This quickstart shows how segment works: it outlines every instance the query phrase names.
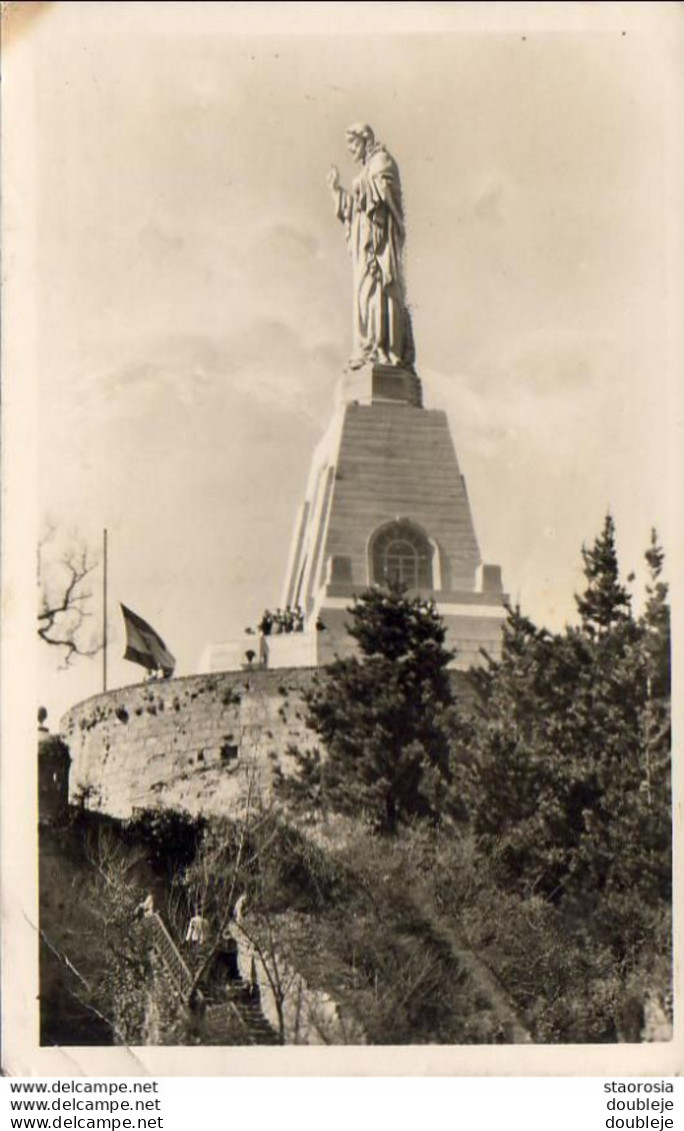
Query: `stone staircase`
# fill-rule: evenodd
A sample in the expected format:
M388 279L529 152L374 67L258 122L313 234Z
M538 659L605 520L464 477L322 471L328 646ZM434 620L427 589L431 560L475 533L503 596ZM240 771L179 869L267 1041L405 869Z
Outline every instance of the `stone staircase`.
M224 1034L235 1033L236 1019L245 1036L245 1043L253 1045L279 1045L281 1042L278 1035L263 1014L258 995L254 993L241 977L227 988L228 1001L224 1003L208 1004L205 1011L205 1022L208 1034L213 1038L218 1039Z
M203 1022L203 1032L211 1043L235 1043L235 1034L240 1034L245 1045L277 1045L281 1043L279 1036L264 1016L261 1008L258 990L250 987L240 975L234 975L220 992L221 1000L212 1000L213 996L196 989L193 996ZM151 944L162 962L165 974L174 992L181 1001L187 1003L192 991L194 979L192 972L159 914L154 912L145 916L143 923Z
M179 997L188 998L192 987L193 976L188 966L158 913L154 912L143 918L143 923L151 939L152 944L163 962L167 975Z

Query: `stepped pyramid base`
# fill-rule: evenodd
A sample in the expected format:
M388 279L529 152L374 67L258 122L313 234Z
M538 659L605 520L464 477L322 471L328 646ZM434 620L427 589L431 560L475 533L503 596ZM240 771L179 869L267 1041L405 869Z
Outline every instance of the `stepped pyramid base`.
M420 596L434 600L447 625L449 647L458 650L454 666L465 668L482 661L481 649L498 656L505 613L500 568L483 564L475 535L467 494L444 412L422 408L421 380L410 370L377 365L346 373L338 384L335 410L329 428L314 454L307 492L295 529L282 605L300 606L306 618L306 641L297 641L298 649L319 664L353 653L356 648L345 627L352 598L369 585L395 575ZM326 627L316 633L316 622Z
M496 658L500 655L506 600L499 566L483 563L477 542L465 482L458 463L445 412L424 409L420 377L407 368L376 364L345 372L338 384L334 412L328 429L314 453L307 490L295 524L281 606L302 609L305 631L264 637L254 642L252 659L246 664L245 638L208 646L201 660L202 671L220 671L243 667L290 668L321 666L355 653L356 646L346 629L353 598L369 586L395 576L406 583L410 592L433 600L447 627L447 646L457 652L452 667L464 670L483 661L483 651Z

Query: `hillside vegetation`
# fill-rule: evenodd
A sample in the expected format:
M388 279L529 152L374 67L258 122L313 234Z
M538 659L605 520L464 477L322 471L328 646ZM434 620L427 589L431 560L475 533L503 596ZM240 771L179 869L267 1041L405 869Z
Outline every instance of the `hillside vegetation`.
M374 1043L605 1042L668 1038L671 1024L671 844L669 619L662 553L654 536L646 554L650 581L638 616L619 573L611 516L593 546L583 551L586 587L577 598L578 624L555 634L537 627L517 608L509 609L501 657L470 673L471 695L453 697L444 627L434 607L392 585L362 593L350 611L350 630L359 643L359 657L337 662L322 672L308 696L309 722L320 738L320 748L296 751L297 774L280 779L275 801L258 798L249 779L241 818L194 821L182 814L148 813L125 825L109 822L106 842L89 840L90 878L81 888L99 974L88 978L92 1007L112 1021L113 1040L177 1042L203 1039L188 1020L187 1004L152 1001L161 991L131 940L129 925L135 907L152 885L163 914L180 940L191 914L206 920L208 940L197 975L199 985L228 930L249 945L276 1004L279 1040L311 1040L287 1019L298 971L297 993L324 994L338 1005L334 1037L322 1018L315 1039Z

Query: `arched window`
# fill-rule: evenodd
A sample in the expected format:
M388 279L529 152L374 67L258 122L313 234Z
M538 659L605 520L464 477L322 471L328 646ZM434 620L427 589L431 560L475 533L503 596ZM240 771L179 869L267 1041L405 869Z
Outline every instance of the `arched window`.
M432 549L426 536L409 522L400 520L389 524L381 528L372 539L370 550L371 582L382 583L390 580L399 581L411 588L424 588L429 589L433 588Z

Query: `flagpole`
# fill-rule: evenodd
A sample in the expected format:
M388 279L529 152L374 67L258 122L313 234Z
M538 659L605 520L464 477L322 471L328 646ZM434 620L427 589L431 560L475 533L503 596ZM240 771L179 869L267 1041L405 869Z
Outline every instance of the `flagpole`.
M107 553L107 528L103 529L103 639L103 691L107 692L107 579L108 562Z

